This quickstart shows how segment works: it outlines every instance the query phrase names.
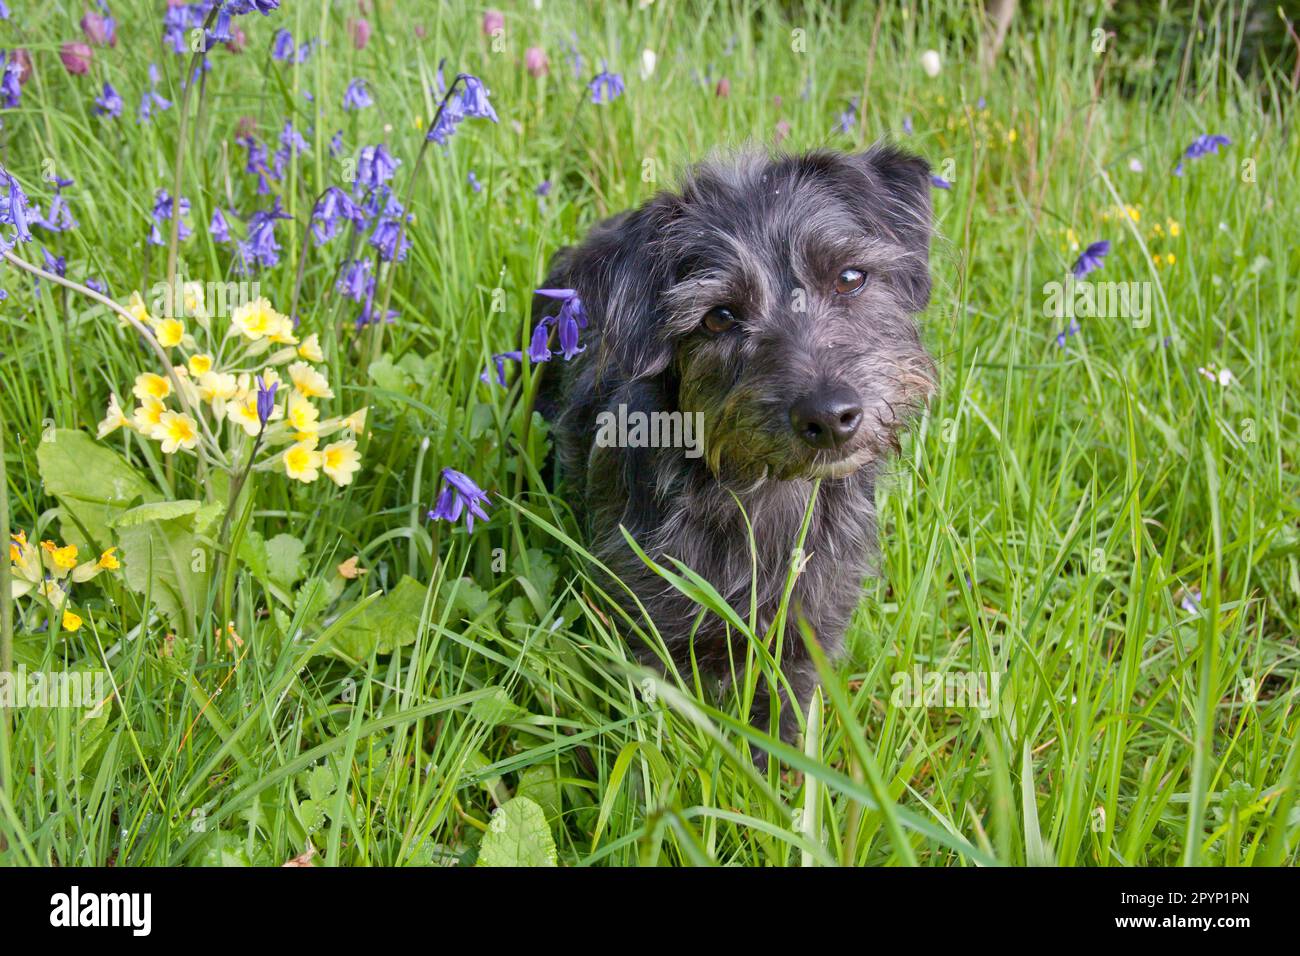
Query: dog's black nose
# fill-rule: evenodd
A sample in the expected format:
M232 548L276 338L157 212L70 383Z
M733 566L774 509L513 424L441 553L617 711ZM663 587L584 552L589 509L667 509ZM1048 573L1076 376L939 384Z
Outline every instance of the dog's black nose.
M824 392L808 395L798 401L791 407L790 418L792 426L799 439L811 447L818 449L830 449L842 445L856 433L862 418L862 408L858 396L849 388L839 387Z

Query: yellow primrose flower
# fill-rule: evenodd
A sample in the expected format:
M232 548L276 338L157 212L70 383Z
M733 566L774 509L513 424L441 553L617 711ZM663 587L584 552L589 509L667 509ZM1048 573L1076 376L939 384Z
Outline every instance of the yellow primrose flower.
M319 430L319 410L305 397L297 393L292 393L289 398L287 405L287 422L295 432L295 438L300 441L315 438Z
M293 324L291 319L285 315L277 314L275 320L268 326L267 336L272 342L280 344L296 345L299 341L293 333Z
M324 362L324 356L320 347L317 333L312 333L302 340L297 350L299 356L306 360L313 362Z
M319 469L322 463L322 454L314 449L314 441L301 441L296 443L284 452L283 461L287 476L305 483L314 482L319 476Z
M184 282L182 294L184 305L187 314L196 315L205 309L204 284L198 281Z
M143 401L149 398L161 400L171 395L172 387L169 379L156 373L146 372L137 376L132 389L134 396Z
M332 398L334 394L326 378L306 362L300 361L289 366L288 371L290 377L296 390L305 397L312 398Z
M69 610L65 609L62 616L62 626L64 630L72 632L78 630L82 625L83 621L81 617Z
M130 422L120 405L116 393L111 393L105 417L98 425L97 438L102 439L120 427L130 427Z
M232 328L251 340L256 341L268 335L276 328L283 317L278 314L264 296L251 302L243 304L234 309L231 316Z
M158 398L146 397L134 411L132 420L135 427L139 432L147 437L153 438L155 430L160 426L161 417L166 410L165 406Z
M155 333L159 344L165 348L171 348L180 344L184 337L185 332L183 323L178 319L170 318L161 320L156 326Z
M147 308L141 295L138 291L134 291L131 295L126 311L139 322L147 327L152 325L153 319L149 313ZM125 325L127 323L123 322L121 324Z
M332 443L326 446L322 454L322 467L326 474L340 487L350 484L354 474L359 468L360 457L356 450L356 442L351 439Z
M198 443L197 423L190 415L168 410L162 413L154 437L162 442L161 449L165 454L171 454L180 449L194 449Z
M212 356L208 354L195 354L188 359L188 368L191 375L198 379L211 370L214 363Z
M199 376L199 396L201 400L211 403L219 400L226 401L236 396L238 388L236 376L230 373L222 373L209 370Z
M368 407L363 407L350 415L343 419L343 425L352 430L353 433L359 435L364 431L368 411Z

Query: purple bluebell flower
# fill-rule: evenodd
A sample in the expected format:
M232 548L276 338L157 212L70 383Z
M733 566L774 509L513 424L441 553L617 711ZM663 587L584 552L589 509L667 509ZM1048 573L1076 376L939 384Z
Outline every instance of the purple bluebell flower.
M361 78L355 78L347 85L343 99L343 110L358 110L371 106L374 102L368 90L366 80Z
M1197 137L1186 149L1184 153L1184 159L1179 161L1172 174L1176 176L1182 176L1184 167L1184 160L1190 159L1194 160L1210 154L1217 154L1219 147L1231 145L1231 141L1227 136L1219 134L1204 134Z
M555 317L555 322L558 328L561 351L566 362L585 349L585 346L578 346L579 330L587 328L588 319L581 299L574 289L537 289L535 294L561 301L560 311Z
M1071 269L1073 276L1077 279L1081 279L1088 274L1100 268L1103 264L1102 260L1110 251L1111 243L1107 240L1100 240L1089 245L1078 258Z
M0 1L0 20L6 20L10 19L11 15L10 11L6 4L1 0Z
M28 213L29 201L15 178L0 167L0 180L6 185L6 195L4 201L0 203L0 225L13 227L13 235L6 235L0 230L0 250L9 250L15 242L29 242L33 239L28 222Z
M261 428L265 428L275 410L275 395L280 382L272 382L268 388L260 374L257 378L258 390L256 400L256 407L258 418Z
M1076 319L1072 317L1068 327L1061 332L1056 337L1056 344L1058 348L1064 348L1068 339L1078 334L1081 330Z
M73 180L55 176L55 195L51 202L49 213L43 217L34 205L28 218L31 225L52 232L64 232L77 228L77 222L72 216L66 199L62 190L75 184Z
M362 302L373 296L375 280L371 272L372 262L369 258L352 260L342 271L335 290L356 302Z
M22 66L17 57L5 51L0 50L0 106L10 109L16 108L20 105L21 95L21 87L20 76L22 72Z
M552 188L552 184L550 180L544 180L535 189L536 194L540 197L545 197L549 195Z
M93 112L97 115L104 115L115 119L120 117L124 106L123 100L110 83L105 82L103 86L103 92L101 96L96 98Z
M566 45L566 55L570 60L575 80L580 79L583 73L583 59L578 49L577 42L578 38L576 32L572 32L570 41Z
M176 202L165 189L159 189L156 194L152 215L153 222L148 238L150 244L160 246L165 244L159 227L163 222L171 220L174 215L180 215L179 239L184 240L192 234L183 217L189 214L190 202L182 196Z
M225 244L231 241L230 227L227 219L219 207L213 211L209 226L209 232L213 240L218 243Z
M361 190L377 190L392 178L400 161L392 157L383 143L372 146L363 147L359 155L356 172L356 182L354 186L354 195Z
M329 151L331 158L337 158L344 150L342 130L338 130L332 137L329 144Z
M411 243L406 238L400 222L394 219L383 218L377 223L368 241L371 246L377 250L382 261L401 261L405 259Z
M165 111L171 107L171 103L156 93L159 76L158 70L155 64L150 64L148 71L150 87L142 96L138 114L138 122L149 122L154 110Z
M910 115L904 115L902 122L902 129L905 134L910 135L914 132L912 120Z
M362 309L354 323L354 327L359 331L378 320L374 312L373 289L371 294L364 303ZM384 319L388 323L394 322L399 313L395 310L389 309Z
M107 285L101 280L96 277L88 277L85 281L86 287L102 295L107 295Z
M936 174L932 174L930 178L933 187L948 190L952 188L951 182Z
M280 257L280 247L275 235L275 221L293 218L282 211L280 198L276 196L270 210L258 211L249 217L247 240L235 243L242 263L243 271L248 272L256 265L266 268L278 265Z
M858 108L858 101L856 96L849 100L847 108L839 114L835 126L835 131L846 134L851 132L856 123Z
M284 178L286 165L295 155L306 151L309 147L302 135L297 132L290 121L287 120L279 138L280 146L272 158L272 177L278 181Z
M493 355L491 360L495 368L495 380L499 386L506 387L507 383L506 376L506 361L522 362L524 356L519 350L507 352ZM491 367L481 373L480 380L488 384L492 382Z
M324 193L313 209L311 218L313 234L318 244L322 244L333 238L337 231L339 219L345 219L360 227L366 221L366 215L363 209L355 203L338 187L331 186Z
M472 532L475 517L485 521L489 519L482 506L489 502L489 496L472 479L460 472L450 468L444 468L441 474L445 483L434 508L428 514L429 520L444 520L454 523L465 513L466 532Z
M626 88L620 74L608 72L607 63L602 63L602 69L588 84L591 102L598 105L608 104L621 95Z
M475 193L481 192L483 187L473 170L468 172L468 182Z
M462 90L460 96L461 111L464 117L489 119L493 122L498 122L498 116L488 100L490 94L480 79L470 74L459 74L462 81Z
M266 178L272 173L267 164L267 156L265 146L261 143L251 134L236 137L236 143L245 147L247 152L245 171L258 177L258 186L256 190L258 195L265 195L269 193L269 185Z
M283 62L292 59L295 53L295 43L290 31L281 27L274 36L271 51L271 55L274 60Z
M53 256L46 248L42 246L42 251L45 269L46 271L61 277L66 277L66 258L61 256L57 257Z
M531 337L527 354L530 361L534 363L548 362L553 357L548 345L549 335L549 326L553 320L548 315L540 321L535 328Z

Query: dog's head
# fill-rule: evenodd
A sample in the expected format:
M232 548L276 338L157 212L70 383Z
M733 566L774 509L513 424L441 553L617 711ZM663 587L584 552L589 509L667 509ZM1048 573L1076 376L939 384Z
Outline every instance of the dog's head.
M680 411L703 413L705 454L714 474L741 479L844 476L897 447L897 433L932 392L933 367L911 316L926 307L930 295L931 179L926 162L887 145L854 155L825 152L775 159L752 157L698 166L678 193L662 193L638 210L608 224L583 255L587 288L580 289L601 336L596 358L598 374L625 382L657 378Z

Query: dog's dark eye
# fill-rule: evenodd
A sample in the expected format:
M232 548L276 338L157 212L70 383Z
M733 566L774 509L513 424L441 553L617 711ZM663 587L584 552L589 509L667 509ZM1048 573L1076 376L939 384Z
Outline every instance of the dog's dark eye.
M840 295L854 295L862 290L867 280L866 274L861 270L850 268L842 271L837 278L835 284L835 292Z
M708 331L715 334L719 334L727 331L733 327L737 320L735 314L727 307L720 306L710 309L704 316L703 323Z

